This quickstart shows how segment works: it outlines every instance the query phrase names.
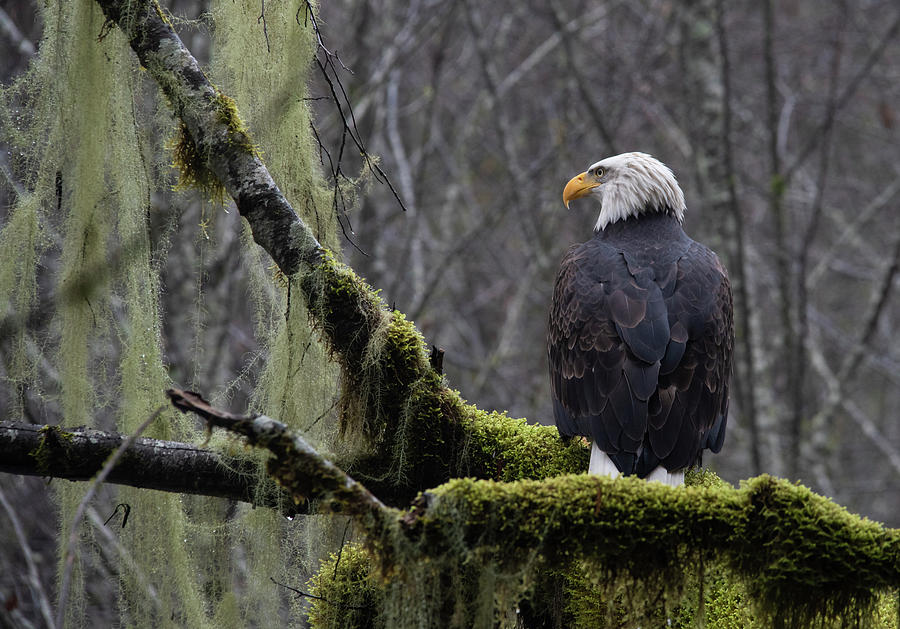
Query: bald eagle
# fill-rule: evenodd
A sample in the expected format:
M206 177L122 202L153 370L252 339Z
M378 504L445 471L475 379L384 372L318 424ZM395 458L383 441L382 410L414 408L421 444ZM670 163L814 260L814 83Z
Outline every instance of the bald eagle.
M592 240L570 247L563 259L556 278L549 318L548 349L552 400L556 424L562 437L585 436L592 441L590 473L615 475L622 474L682 485L685 469L697 464L704 448L718 453L723 443L727 419L733 343L732 300L727 272L713 251L689 238L682 229L685 207L684 195L671 170L648 154L633 152L602 159L566 183L563 195L564 204L588 195L600 201L600 211Z

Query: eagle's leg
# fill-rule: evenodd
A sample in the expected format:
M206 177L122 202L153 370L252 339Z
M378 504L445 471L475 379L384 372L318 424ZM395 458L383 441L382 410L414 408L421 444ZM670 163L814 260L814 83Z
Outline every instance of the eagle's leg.
M610 457L598 448L596 443L592 443L591 452L591 457L589 467L589 473L600 475L606 475L614 478L619 476L620 472ZM652 471L645 479L649 481L656 481L661 482L670 486L679 486L684 484L684 470L671 473L667 471L664 467L660 466Z

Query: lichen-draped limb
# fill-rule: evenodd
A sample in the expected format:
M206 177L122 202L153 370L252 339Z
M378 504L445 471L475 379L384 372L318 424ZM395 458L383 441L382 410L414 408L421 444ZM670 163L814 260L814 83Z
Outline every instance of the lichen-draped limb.
M371 457L356 464L368 478L396 486L396 497L401 503L420 491L460 474L502 479L545 476L583 470L587 462L586 448L579 442L561 443L554 428L526 426L525 422L483 412L463 403L458 394L447 388L428 362L421 334L398 311L390 312L375 291L325 250L282 195L257 154L232 102L212 85L163 16L154 0L97 0L108 18L120 25L141 62L163 90L190 136L197 153L207 157L210 171L215 174L249 223L255 239L287 275L297 274L313 320L342 366L344 376L343 429L365 436ZM541 456L535 459L533 442L541 443Z
M799 485L765 475L746 481L738 490L727 486L671 488L633 478L613 479L580 474L537 481L499 483L469 479L454 480L424 495L419 509L403 519L404 536L434 556L440 553L492 556L501 570L517 571L535 553L551 565L565 565L575 559L593 564L596 570L641 579L664 577L668 585L681 583L685 562L721 561L744 582L762 612L791 626L806 626L815 619L849 617L870 611L880 592L900 586L900 532L848 513L845 509ZM462 543L455 548L446 541L460 538Z
M362 517L369 530L379 530L388 514L392 511L362 485L313 449L303 437L282 423L263 415L237 415L216 409L196 393L171 388L167 393L175 407L185 412L193 412L202 417L212 426L223 428L246 438L249 444L268 450L273 456L267 462L267 471L281 486L289 492L297 503L320 499L320 509Z
M208 168L235 201L239 211L250 223L255 241L265 249L285 274L292 274L300 268L301 262L316 258L320 247L311 230L304 224L284 197L261 160L232 100L223 94L211 83L164 16L156 0L97 0L107 18L122 29L141 63L161 88L190 137L191 154L204 157ZM209 189L207 178L200 176L199 180Z

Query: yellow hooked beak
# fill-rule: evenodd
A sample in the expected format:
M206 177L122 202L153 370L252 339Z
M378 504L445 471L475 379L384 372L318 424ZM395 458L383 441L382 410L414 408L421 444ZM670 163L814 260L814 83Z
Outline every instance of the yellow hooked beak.
M563 196L563 200L566 207L568 209L570 201L580 198L589 194L592 189L602 185L586 172L583 172L569 180L564 189Z

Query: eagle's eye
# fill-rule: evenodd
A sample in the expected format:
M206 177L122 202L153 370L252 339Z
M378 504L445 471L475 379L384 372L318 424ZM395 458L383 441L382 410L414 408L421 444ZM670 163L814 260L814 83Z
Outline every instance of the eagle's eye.
M601 178L605 173L604 168L600 167L595 170L594 174L597 179Z

